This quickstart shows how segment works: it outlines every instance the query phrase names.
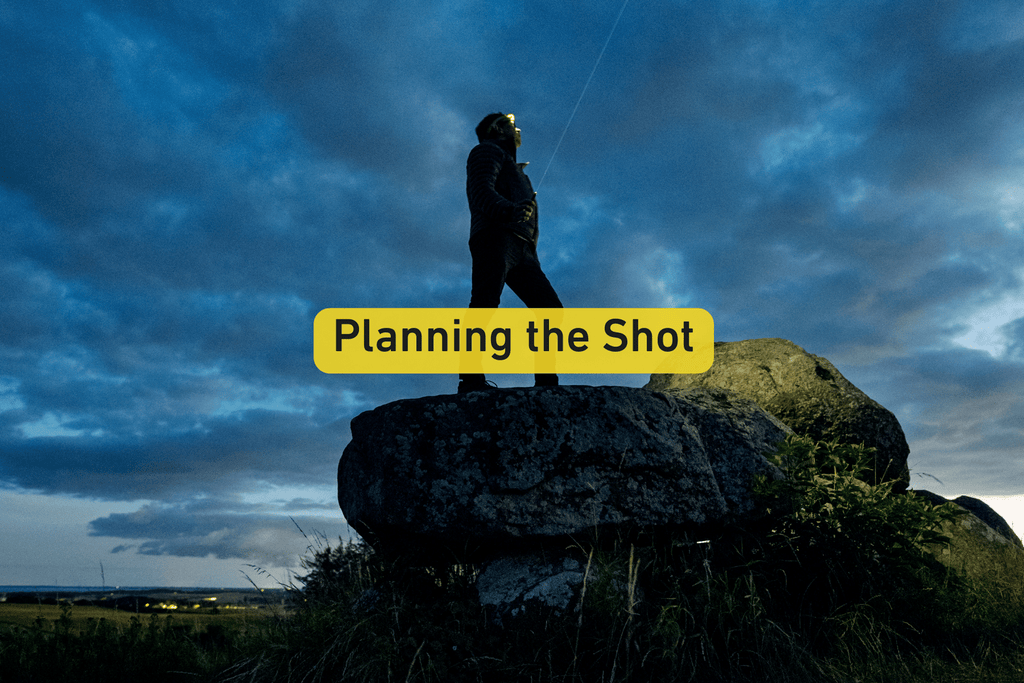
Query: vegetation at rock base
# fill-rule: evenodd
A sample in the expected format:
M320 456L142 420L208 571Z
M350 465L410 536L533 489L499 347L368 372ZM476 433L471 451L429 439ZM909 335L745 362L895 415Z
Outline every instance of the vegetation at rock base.
M383 560L363 545L316 543L305 563L304 587L293 590L294 606L287 617L265 619L212 640L155 619L114 632L98 625L77 633L68 625L0 630L0 681L131 680L97 675L105 658L108 671L146 672L133 680L281 681L823 681L847 682L1024 681L1024 571L1019 554L1008 554L997 581L961 572L936 560L959 513L952 505L935 506L911 494L894 494L890 484L864 484L865 469L874 461L863 447L790 438L773 458L788 478L755 484L765 515L746 529L643 543L610 540L602 547L575 547L588 576L577 600L565 613L531 613L499 629L479 602L475 588L476 566L417 568Z

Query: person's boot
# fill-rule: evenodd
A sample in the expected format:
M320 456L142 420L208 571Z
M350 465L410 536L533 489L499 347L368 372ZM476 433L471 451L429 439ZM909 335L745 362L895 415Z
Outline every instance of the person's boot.
M460 380L457 391L460 394L489 389L496 388L496 385L485 380L485 376L481 374L475 374L473 375L460 375Z
M559 386L558 376L555 374L535 374L535 387L546 387Z

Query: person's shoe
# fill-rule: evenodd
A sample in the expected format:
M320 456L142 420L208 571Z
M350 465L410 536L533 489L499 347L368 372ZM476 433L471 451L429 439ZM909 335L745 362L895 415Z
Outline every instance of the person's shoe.
M458 387L458 393L463 394L475 391L486 390L497 388L497 385L490 381L482 380L460 380Z

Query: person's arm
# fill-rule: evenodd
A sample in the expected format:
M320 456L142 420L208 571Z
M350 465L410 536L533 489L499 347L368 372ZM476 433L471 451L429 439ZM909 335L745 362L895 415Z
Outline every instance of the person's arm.
M489 144L480 144L471 151L467 164L467 194L470 208L481 213L489 222L504 223L512 220L516 207L514 203L499 194L494 188L505 154L496 146Z

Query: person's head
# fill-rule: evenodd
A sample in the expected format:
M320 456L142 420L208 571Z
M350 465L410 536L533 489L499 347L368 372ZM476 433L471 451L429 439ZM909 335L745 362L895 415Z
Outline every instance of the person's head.
M499 112L490 114L483 119L476 128L476 133L479 141L490 140L512 140L517 148L521 145L521 132L515 125L515 119L513 114L504 114Z

